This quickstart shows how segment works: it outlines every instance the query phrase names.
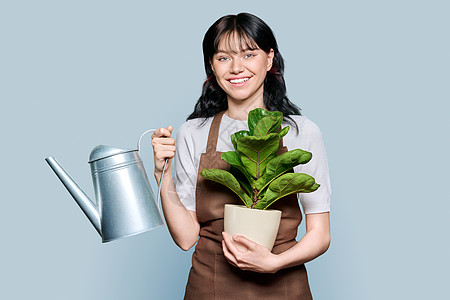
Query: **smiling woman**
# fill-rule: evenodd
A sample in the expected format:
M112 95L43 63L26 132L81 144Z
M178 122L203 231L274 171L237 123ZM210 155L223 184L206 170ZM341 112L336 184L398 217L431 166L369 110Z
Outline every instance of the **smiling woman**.
M251 105L256 106L259 99L263 99L264 83L267 71L271 70L274 53L273 49L269 49L268 53L254 46L252 48L236 49L231 48L232 45L241 45L241 40L237 34L233 33L222 39L219 44L218 51L211 60L211 67L218 84L227 95L227 100L235 105L240 105L245 101L247 106ZM245 37L246 42L245 44L249 45L248 37Z
M221 17L206 32L203 42L204 63L207 78L203 85L202 93L187 121L179 128L176 142L171 136L173 127L160 128L151 136L155 154L155 178L160 181L165 159L170 158L161 188L162 205L169 230L175 243L185 251L196 245L184 299L312 299L304 263L317 257L326 251L330 243L329 211L330 188L326 155L320 131L314 123L300 115L299 109L287 99L284 77L284 63L272 31L266 23L254 15L243 13ZM230 165L220 157L223 152L234 150L230 137L235 131L248 130L247 118L249 111L257 108L282 112L284 121L281 127L291 124L298 130L287 133L279 143L278 153L283 153L291 149L304 149L314 154L309 164L294 167L294 172L308 174L314 177L320 185L320 189L309 194L301 194L300 201L306 216L306 233L300 241L296 242L297 230L302 218L297 195L291 194L276 202L272 208L282 211L279 231L272 251L242 236L230 236L224 232L224 204L240 204L240 198L225 187L204 179L199 173L204 169L216 168L229 171ZM173 179L170 165L173 156L177 162Z
M297 127L289 115L300 115L300 109L290 102L286 95L286 89L284 77L284 61L278 49L278 44L270 27L261 19L251 14L241 13L242 14L225 16L216 21L207 31L203 40L203 51L205 71L207 78L203 86L202 94L194 108L194 112L187 119L208 118L228 109L228 100L230 95L224 87L230 84L226 79L247 80L242 78L251 74L258 75L258 80L264 79L261 85L253 83L254 89L253 93L247 92L247 94L255 96L252 100L258 99L262 100L262 104L250 103L257 107L263 107L272 111L276 110L282 112L286 120ZM216 76L214 68L218 68L219 62L225 64L224 69L220 68L221 74L226 77ZM242 120L246 119L245 113L241 115L232 117ZM251 109L242 105L240 108L248 113ZM260 63L255 69L255 60ZM246 66L250 69L245 70Z

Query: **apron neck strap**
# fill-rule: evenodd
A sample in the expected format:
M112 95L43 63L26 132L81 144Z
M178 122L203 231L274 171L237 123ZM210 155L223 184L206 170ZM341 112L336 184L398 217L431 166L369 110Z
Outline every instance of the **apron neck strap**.
M206 153L214 153L216 152L218 137L220 125L222 118L223 115L225 111L221 111L215 115L212 121L208 137Z

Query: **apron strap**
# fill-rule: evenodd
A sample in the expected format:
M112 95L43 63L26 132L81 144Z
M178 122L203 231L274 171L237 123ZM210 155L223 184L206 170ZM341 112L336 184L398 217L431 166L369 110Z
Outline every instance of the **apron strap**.
M211 154L216 152L217 145L219 132L220 125L222 117L225 111L221 111L215 115L212 121L208 137L206 152L207 153L211 153Z

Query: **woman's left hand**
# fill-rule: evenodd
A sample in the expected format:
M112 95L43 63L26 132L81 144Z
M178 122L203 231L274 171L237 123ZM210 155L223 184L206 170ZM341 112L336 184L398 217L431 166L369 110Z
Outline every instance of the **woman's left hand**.
M222 234L224 239L222 242L222 246L224 254L229 263L243 270L247 270L262 273L274 273L278 271L277 260L277 255L270 252L267 248L248 239L240 235L231 237L228 233L224 232ZM236 244L245 249L244 251L239 250Z

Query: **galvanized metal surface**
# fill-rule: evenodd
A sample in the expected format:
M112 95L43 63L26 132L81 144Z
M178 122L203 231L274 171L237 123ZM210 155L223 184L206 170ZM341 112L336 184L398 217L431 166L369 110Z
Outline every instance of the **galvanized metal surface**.
M95 205L58 162L54 157L45 158L47 162L100 234L103 242L107 242L148 231L164 224L159 207L160 183L158 189L158 198L156 202L138 150L124 150L101 145L93 149L90 156L91 173L96 197Z

